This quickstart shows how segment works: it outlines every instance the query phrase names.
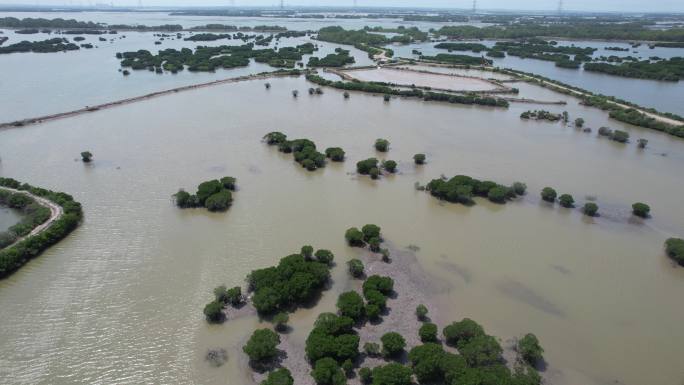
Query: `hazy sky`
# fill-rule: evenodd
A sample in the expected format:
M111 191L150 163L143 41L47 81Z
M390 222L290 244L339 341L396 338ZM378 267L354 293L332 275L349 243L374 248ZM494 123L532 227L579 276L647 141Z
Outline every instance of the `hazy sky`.
M684 0L653 0L649 1L639 0L563 0L565 10L596 11L611 11L684 12ZM535 10L555 10L558 6L558 0L478 0L478 8L482 9ZM472 8L472 0L357 0L358 6L416 6L429 7ZM144 6L226 6L231 4L231 0L142 0ZM78 5L86 5L98 3L110 3L111 0L0 0L0 3L30 5L40 4L45 5L71 4ZM285 0L285 4L292 5L308 6L315 5L352 5L354 0ZM234 0L235 4L241 6L268 6L278 4L280 0ZM122 6L137 5L139 0L113 0L113 4Z

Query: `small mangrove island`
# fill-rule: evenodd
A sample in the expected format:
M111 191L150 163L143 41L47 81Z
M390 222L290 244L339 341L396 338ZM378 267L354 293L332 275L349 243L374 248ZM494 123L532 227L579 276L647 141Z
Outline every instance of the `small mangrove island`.
M180 208L195 208L202 207L206 208L210 211L226 211L231 205L233 201L233 193L236 189L236 179L232 177L227 176L217 180L212 180L203 182L198 186L196 194L193 195L181 189L173 195L176 205Z

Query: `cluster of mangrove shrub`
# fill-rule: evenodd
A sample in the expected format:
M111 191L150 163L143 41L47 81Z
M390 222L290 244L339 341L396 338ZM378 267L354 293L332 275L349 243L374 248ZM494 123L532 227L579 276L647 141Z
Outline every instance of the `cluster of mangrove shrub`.
M5 54L23 52L48 53L79 50L79 46L73 43L70 43L66 38L52 38L41 41L22 41L18 43L7 45L9 46L0 47L0 54Z
M558 199L559 204L563 207L567 208L571 208L575 207L575 201L572 195L568 194L563 194L559 196L555 189L548 187L544 187L541 191L540 195L542 200L546 202L553 203ZM582 208L582 212L586 215L592 217L598 216L598 212L599 208L597 204L593 202L587 202Z
M386 139L378 138L375 142L374 146L377 151L382 152L387 152L389 149L390 142Z
M422 31L417 27L406 27L402 25L395 28L390 28L378 26L372 28L367 26L363 29L367 31L385 33L392 33L399 34L399 36L394 36L390 39L390 43L396 43L407 44L412 42L423 41L428 40L429 34L426 32Z
M368 159L357 162L357 173L364 175L370 175L373 179L377 179L380 174L380 170L378 165L379 161L375 158L368 158Z
M214 71L218 68L231 68L248 66L251 57L257 62L264 63L277 68L294 68L296 62L302 59L303 55L312 52L313 45L308 43L295 47L285 47L278 49L273 48L263 49L254 49L254 44L251 43L234 47L225 45L215 47L198 46L194 51L188 48L160 50L156 56L146 50L130 52L117 53L116 57L121 60L121 67L129 67L134 70L141 70L146 69L160 71L164 70L174 73L181 71L186 67L191 71Z
M287 34L287 28L285 27L274 25L259 25L251 27L252 26L240 26L221 24L207 24L190 28L191 30L206 31L244 31L267 32L279 32L278 35Z
M350 51L339 48L336 48L334 53L326 56L322 58L314 57L310 57L307 66L310 67L341 67L345 65L355 63L354 57L349 55Z
M411 385L414 376L418 383L468 384L494 384L541 385L541 379L534 366L543 363L543 350L536 336L528 334L519 340L516 346L520 359L516 361L514 369L508 369L502 356L503 350L495 337L488 335L480 325L469 319L451 323L441 331L447 345L458 349L458 353L448 352L438 341L438 327L427 319L428 309L423 304L416 307L417 320L425 323L420 328L419 335L424 344L410 348L407 365L399 363L408 347L405 337L393 331L389 331L382 335L378 342L366 342L362 349L367 357L384 358L388 363L373 368L361 367L355 371L364 358L359 349L360 337L355 329L365 327L367 321L378 320L383 312L389 311L386 306L388 297L394 293L394 282L390 277L374 275L365 280L362 286L362 295L354 291L340 293L336 304L337 313L320 313L305 342L305 355L312 368L310 373L316 385L345 385L348 379L357 375L363 384L384 385ZM281 341L278 334L268 329L259 329L254 332L243 348L254 368L268 370L280 355L278 347ZM269 373L262 385L294 384L289 370L282 368ZM273 271L261 278L285 292L290 292L290 286L305 287L301 284L272 284L281 280L277 272ZM302 254L285 258L297 258L300 264L306 261L304 255L312 255L313 247L304 246ZM298 269L286 265L280 273L293 278L299 274Z
M673 126L669 124L659 121L654 118L632 108L624 109L612 109L609 113L610 117L616 120L638 126L645 127L668 133L668 134L682 138L684 138L684 124L677 126ZM584 104L588 105L590 104L586 103Z
M38 234L25 238L9 247L0 250L0 279L9 275L31 259L37 256L46 249L64 238L77 227L82 218L82 211L80 203L74 201L72 196L65 193L52 191L21 183L11 178L0 178L0 186L21 190L49 200L63 207L63 214L47 228Z
M292 254L281 259L278 265L262 269L255 270L250 273L247 279L250 291L254 293L252 299L253 305L260 314L274 314L279 311L289 311L312 300L324 290L330 276L329 270L334 258L333 253L328 250L321 249L313 253L313 248L304 246L300 254Z
M318 32L317 39L323 41L354 46L357 49L367 52L370 57L380 54L384 51L388 57L394 56L392 50L379 47L390 43L390 39L386 38L384 35L371 33L365 30L346 30L339 26L323 27Z
M434 56L429 56L421 55L419 58L422 60L459 65L492 65L493 61L483 58L485 57L476 57L467 55L463 55L445 54L441 53Z
M377 385L411 385L413 375L420 384L494 384L541 385L541 378L534 366L543 361L543 351L536 336L528 334L521 339L516 347L521 359L515 363L513 370L508 368L502 356L503 349L495 337L486 334L483 327L468 318L458 322L454 322L443 329L443 334L448 345L458 348L458 354L447 351L442 345L436 342L437 325L425 323L420 329L426 331L427 342L412 348L408 353L408 367L394 361L371 369L367 367L360 368L358 373L362 383ZM377 343L367 343L365 347L368 355L382 355L388 360L395 360L406 347L405 339L399 333L389 332L382 336L382 351ZM317 382L317 384L343 384L347 382L342 377L340 382Z
M0 249L10 245L15 242L18 238L29 234L33 229L42 224L50 218L51 214L51 210L35 201L32 197L20 192L13 192L8 190L0 189L0 206L4 206L21 211L22 217L20 221L7 229L6 231L0 232Z
M350 45L354 45L362 44L368 46L381 46L389 43L389 39L383 35L370 33L366 30L346 30L343 28L338 26L322 27L318 32L317 39L323 41L340 44Z
M649 22L639 22L629 21L618 23L605 23L576 19L568 22L556 23L541 22L535 23L509 23L504 26L499 25L480 28L473 26L445 26L436 31L435 34L456 38L469 39L513 39L543 37L558 37L576 39L622 40L638 40L676 42L684 42L684 32L679 27L665 30L657 30L650 28Z
M326 157L335 162L340 162L344 161L345 157L345 152L342 148L338 147L330 147L325 150L325 153Z
M545 110L530 110L522 113L520 116L521 119L546 120L552 122L556 122L561 120L562 116L561 114L555 114Z
M423 96L423 100L428 101L437 101L446 102L454 104L479 105L497 107L502 107L506 108L509 106L509 102L504 99L488 96L484 96L476 93L454 94L430 92L425 92Z
M345 156L344 151L338 147L332 147L327 149L325 154L318 152L316 148L316 144L312 141L308 139L302 139L288 140L286 135L280 132L270 132L264 136L264 140L268 145L277 146L279 151L285 153L292 153L295 161L308 170L313 171L319 168L325 167L327 157L334 161L343 161Z
M354 258L354 259L349 260L347 264L348 270L351 276L355 278L359 278L363 277L365 273L365 269L362 261L358 259Z
M621 130L613 130L607 127L600 127L598 131L598 135L607 137L616 142L625 143L629 141L630 134L626 132ZM645 143L643 146L645 147Z
M225 315L223 312L223 308L228 305L235 307L239 306L244 303L244 296L243 298L241 287L237 286L229 289L224 285L214 288L214 293L215 299L206 305L203 312L207 321L211 323L217 323L221 322L225 319Z
M639 58L632 56L622 56L610 55L608 56L603 55L592 58L594 62L602 62L615 63L632 62L636 62L640 61ZM656 57L652 57L651 60L661 60L660 58Z
M665 243L666 251L667 255L680 265L684 266L684 240L679 238L669 238Z
M233 38L231 34L223 34L205 33L202 33L198 34L192 35L184 39L186 41L214 41L218 40L227 39L229 40Z
M381 233L381 229L379 226L372 224L367 224L360 229L354 227L347 229L345 233L345 239L350 246L363 248L367 243L371 251L377 252L389 253L388 251L379 249L383 240Z
M653 44L654 47L671 48L684 48L684 42L660 42Z
M628 62L616 65L605 63L586 63L583 68L588 71L605 73L611 75L633 78L672 81L679 81L684 75L684 58L680 57L674 57L669 59L665 59L653 62L649 60L645 60L636 62Z
M193 195L181 189L177 193L173 195L176 205L181 208L191 208L204 207L211 211L224 211L228 209L232 203L233 199L232 194L236 188L236 179L228 176L217 180L212 180L203 182L198 186L196 194Z
M385 160L380 163L377 158L369 158L364 160L357 162L357 172L362 175L369 175L373 179L378 179L381 174L381 170L384 170L389 173L396 173L397 162L393 160Z
M642 202L637 202L632 205L632 213L636 216L643 218L649 218L650 216L650 206Z
M358 91L377 94L383 94L386 96L393 95L405 97L414 97L421 98L425 101L437 101L455 104L482 105L487 106L508 107L509 103L504 99L482 95L474 93L457 94L453 94L433 92L425 92L417 88L407 89L409 90L393 88L386 83L355 81L348 82L342 81L333 81L325 79L315 74L307 74L306 79L316 84L349 91Z
M465 175L457 175L450 179L442 178L434 179L427 184L426 189L434 197L454 203L459 203L469 205L474 204L473 197L478 196L489 199L491 202L503 204L519 195L524 195L526 191L526 185L520 182L516 182L511 186L505 186L492 181L481 181Z
M566 46L558 46L555 42L551 42L540 39L529 39L524 41L508 42L497 42L490 52L505 52L511 56L516 56L522 58L528 58L555 62L557 66L565 68L579 68L583 61L591 61L591 57L597 48L586 47ZM573 58L569 57L573 54Z
M243 347L243 352L248 355L251 367L261 368L274 361L278 355L278 351L277 347L280 342L280 336L272 330L263 328L254 331L247 342Z
M372 275L366 279L362 287L363 295L366 301L365 312L366 317L371 320L375 320L379 319L382 312L386 310L386 304L388 297L394 292L394 281L389 277L376 275Z
M478 53L484 51L488 50L487 46L479 43L467 43L445 42L435 44L434 48L441 49L445 49L449 51L449 52L454 51L470 51Z
M630 50L629 48L616 46L610 46L602 48L605 50L614 51L621 51L626 52Z
M351 318L330 313L320 314L306 340L305 352L308 360L313 366L312 376L318 385L337 385L346 384L346 376L341 367L349 370L353 369L353 363L359 355L359 337L353 329L354 322Z
M266 379L262 381L260 385L294 385L294 380L292 376L290 371L286 368L279 368L270 372Z
M0 27L7 28L71 28L94 29L102 28L102 25L97 23L91 22L78 21L74 19L70 19L68 20L60 18L51 19L37 18L28 18L20 19L13 17L4 17L0 19Z

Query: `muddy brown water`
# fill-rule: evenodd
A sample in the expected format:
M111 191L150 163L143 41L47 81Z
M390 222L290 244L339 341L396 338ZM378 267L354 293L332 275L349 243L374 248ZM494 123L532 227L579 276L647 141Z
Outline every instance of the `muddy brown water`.
M520 113L539 106L513 103L509 110L422 102L414 99L393 99L387 104L378 96L354 93L345 101L340 92L326 87L322 97L305 94L310 85L302 78L271 79L272 88L266 91L261 80L185 92L35 126L0 131L1 175L72 194L84 205L85 222L67 238L0 284L0 376L6 384L176 383L241 385L250 383L240 346L260 321L250 317L209 326L201 314L214 286L241 284L252 269L268 266L306 244L333 250L337 259L333 286L316 307L294 313L292 339L303 342L318 312L334 310L336 294L351 287L343 263L359 252L344 245L345 228L371 223L381 225L386 238L398 247L416 245L418 261L428 274L448 283L435 298L450 319L472 318L503 339L534 331L543 344L555 384L600 384L611 383L669 385L683 380L679 362L684 350L679 338L684 309L675 302L684 287L684 269L674 268L662 251L665 238L684 235L684 208L681 204L684 141L612 121L603 112L578 105L576 100L531 86L521 87L521 96L567 98L569 105L547 109L584 118L595 131L589 135L559 124L519 120ZM414 189L414 183L461 173L509 184L518 180L528 183L529 195L502 207L480 200L472 207L442 203ZM297 166L292 159L259 141L271 129L314 140L320 147L341 146L347 151L348 161L311 173ZM169 196L181 187L192 189L203 180L228 175L239 178L233 207L226 213L176 209ZM595 196L604 216L588 220L578 211L540 204L537 191L548 185L573 195L580 205L587 195ZM354 175L355 162L372 156L398 160L400 173L374 181ZM618 144L596 136L596 128L603 125L624 129L633 136L630 145ZM631 219L628 207L637 200L650 203L654 217L646 221ZM203 358L209 348L226 348L229 362L214 369ZM391 140L391 151L384 156L371 147L377 137ZM94 163L85 165L75 159L86 148L94 153ZM420 168L412 164L412 155L426 152L429 162ZM650 139L648 149L638 150L634 142L639 137ZM301 91L298 99L291 98L293 88Z

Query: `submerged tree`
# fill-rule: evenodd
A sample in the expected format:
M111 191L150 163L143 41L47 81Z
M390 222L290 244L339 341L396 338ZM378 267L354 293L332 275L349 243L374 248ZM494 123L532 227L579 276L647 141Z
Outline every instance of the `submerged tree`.
M596 203L590 202L586 202L583 208L583 213L588 216L595 217L598 213L598 206Z
M376 150L380 152L387 152L389 148L390 143L388 140L380 138L376 140L375 145Z
M635 215L644 218L648 218L650 214L650 208L647 204L639 202L632 204L633 214Z
M552 203L555 202L557 195L556 191L552 188L550 187L546 187L541 191L541 196L544 201Z
M85 152L81 152L82 161L87 163L92 161L93 155L92 153L88 151L83 151Z

